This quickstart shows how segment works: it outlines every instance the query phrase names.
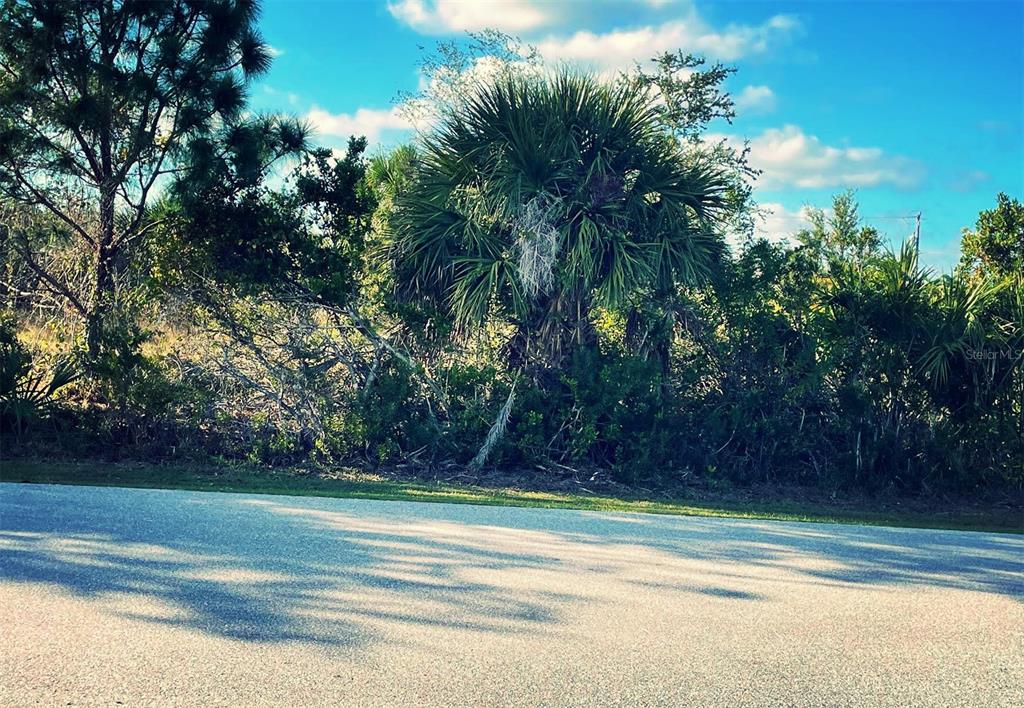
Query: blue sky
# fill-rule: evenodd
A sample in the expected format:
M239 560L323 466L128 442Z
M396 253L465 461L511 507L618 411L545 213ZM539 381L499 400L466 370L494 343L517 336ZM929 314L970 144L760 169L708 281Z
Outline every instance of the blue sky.
M405 120L394 108L397 93L417 89L422 48L487 27L502 29L538 46L545 58L604 71L626 68L662 50L688 50L737 67L728 87L738 101L737 120L712 126L714 134L752 142L752 162L764 171L756 190L757 199L770 213L759 228L776 239L801 227L804 206L827 206L833 193L856 188L863 217L895 243L913 231L912 213L922 212L922 258L931 265L945 270L957 260L960 229L974 224L978 211L992 206L999 191L1024 199L1024 2L705 2L685 0L554 1L530 0L398 0L375 2L268 0L264 5L261 29L277 55L271 70L251 92L256 109L289 112L309 119L323 145L341 146L349 133L365 134L379 150L409 137Z

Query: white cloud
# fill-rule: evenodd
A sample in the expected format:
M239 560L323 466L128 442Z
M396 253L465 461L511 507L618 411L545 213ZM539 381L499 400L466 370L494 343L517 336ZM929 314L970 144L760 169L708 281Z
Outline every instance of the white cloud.
M991 180L991 175L983 170L972 169L962 171L956 174L949 182L949 187L956 191L965 193L970 192Z
M276 97L283 97L291 107L296 107L301 101L300 97L298 94L291 92L286 92L267 84L262 84L262 90L265 94Z
M578 27L591 20L601 9L590 4L563 0L392 0L387 7L394 18L422 34L447 34L493 28L520 35L537 47L542 57L549 62L567 62L610 73L630 68L637 62L643 62L662 52L679 50L705 56L713 60L733 61L752 54L762 53L801 30L798 19L789 15L776 15L757 25L735 24L717 28L702 18L691 0L635 0L637 4L646 6L646 15L652 13L672 18L663 22L631 27L620 27L602 33L583 29L566 34L564 30L541 35L538 31L575 22Z
M417 130L430 130L440 117L437 107L442 106L447 110L462 106L468 98L476 94L479 85L491 83L500 77L513 73L525 75L542 73L546 68L521 61L507 61L491 55L474 58L471 65L461 71L443 66L431 73L421 73L419 77L419 96L407 98L401 106L403 114L412 119L413 127Z
M685 18L633 29L617 29L604 33L580 31L568 36L550 36L536 43L540 53L545 59L583 64L600 69L626 69L638 61L646 61L661 52L681 50L725 61L733 61L745 56L766 51L772 44L799 29L799 23L792 17L781 15L773 17L759 26L732 25L720 30L712 28L691 7Z
M776 106L776 96L769 86L755 86L751 85L744 88L735 98L735 108L740 115L772 112Z
M804 206L794 211L788 210L783 204L776 202L759 202L751 233L726 232L726 242L734 250L739 251L748 243L762 239L774 244L789 246L798 245L795 236L799 231L810 227L811 222L809 218L810 206Z
M901 156L887 154L878 147L838 147L826 145L817 137L804 133L802 129L794 125L787 125L780 129L769 129L751 139L749 160L752 166L764 171L756 184L760 189L797 188L866 187L888 184L903 188L912 188L923 178L923 168L918 162ZM725 139L736 146L743 142L735 136L711 135L708 140Z
M551 4L521 0L490 0L485 2L461 0L398 0L387 5L392 16L418 32L426 34L440 34L465 31L473 31L492 28L510 32L519 32L539 28L552 20Z
M343 138L351 136L365 136L370 143L380 141L385 132L408 131L413 129L412 123L398 108L382 109L360 108L353 113L333 114L315 106L305 115L305 119L320 136Z
M272 45L265 45L268 52L272 58L277 58L285 54L284 50L281 49Z
M775 202L764 202L759 205L761 213L755 221L754 236L764 238L773 243L780 243L791 245L795 243L794 236L797 232L810 227L811 223L808 217L810 207L804 206L794 211L787 210L782 204Z

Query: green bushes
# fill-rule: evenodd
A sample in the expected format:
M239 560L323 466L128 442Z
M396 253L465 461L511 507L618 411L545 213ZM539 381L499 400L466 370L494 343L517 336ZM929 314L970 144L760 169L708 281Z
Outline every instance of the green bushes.
M249 363L234 362L251 382L230 373L214 347L191 356L143 354L144 345L108 349L109 357L89 380L61 390L72 392L68 407L56 410L49 394L63 383L61 376L26 375L28 357L9 324L3 331L3 391L45 391L45 404L28 415L14 406L19 397L2 394L4 432L20 431L19 445L70 455L154 459L217 456L275 465L304 461L366 465L466 465L476 455L518 376L510 418L487 463L502 468L606 470L621 483L650 487L697 478L711 484L792 484L875 493L972 493L1020 489L1024 456L1019 403L1020 368L1002 339L987 337L950 359L945 376L929 376L929 352L939 337L936 322L946 317L943 284L930 281L919 307L920 330L901 332L864 313L886 311L876 300L890 297L869 267L865 287L855 292L827 281L812 294L794 292L805 283L792 276L802 257L786 250L760 246L725 269L716 292L691 294L688 324L675 331L667 374L656 357L631 354L623 339L601 338L599 347L580 350L562 367L519 375L496 363L453 362L432 366L429 386L424 368L384 354L368 378L355 387L337 367L314 373L294 390L274 382L291 374L258 370ZM758 277L749 282L750 261L758 261ZM30 425L50 416L53 425ZM754 297L770 290L777 298Z
M19 439L29 428L53 413L54 395L76 380L77 374L73 366L67 361L56 362L47 372L33 366L33 357L18 339L14 318L4 313L0 318L0 434L8 435L12 434Z
M352 139L344 155L307 147L304 128L270 115L203 129L172 155L176 164L158 203L139 204L96 229L91 210L77 204L70 224L20 193L0 203L1 294L14 317L0 321L0 425L5 451L134 458L221 457L272 465L299 463L422 466L607 472L621 483L646 487L703 481L716 485L801 485L878 494L1024 492L1024 287L1021 277L1024 207L1002 194L964 239L964 261L942 278L920 266L915 248L886 252L879 232L860 224L852 194L841 195L790 245L751 241L730 250L726 236L749 225L754 212L747 152L705 140L709 121L734 115L720 84L731 71L685 55L659 57L654 74L635 73L612 81L565 72L549 75L512 63L491 80L461 88L451 105L437 105L435 128L424 140L369 160L364 139ZM38 356L17 338L17 325L41 334ZM273 167L294 154L298 163L284 176ZM110 242L96 252L94 231Z
M654 363L619 352L581 351L575 354L567 370L550 382L532 382L520 396L510 426L509 462L523 464L555 463L574 467L609 468L620 481L631 482L678 468L681 462L672 453L672 447L664 444L670 426L665 419L668 409L660 390L660 380Z
M1020 278L969 267L939 278L920 266L911 248L890 254L860 235L865 246L842 256L842 238L824 224L793 247L752 242L721 262L709 284L686 285L615 308L594 307L589 317L590 339L560 359L523 366L507 356L517 328L497 320L470 338L434 321L437 309L396 307L373 274L377 301L362 303L363 311L279 298L221 294L177 311L175 330L143 329L131 320L107 330L101 356L86 361L88 377L76 380L67 366L36 367L10 316L0 326L0 415L4 431L18 448L77 456L163 458L216 456L274 465L305 461L367 465L465 466L475 458L506 406L509 418L490 442L487 464L512 470L606 470L620 483L649 487L696 479L715 485L790 484L881 494L1020 492L1024 483L1024 371L1024 293Z

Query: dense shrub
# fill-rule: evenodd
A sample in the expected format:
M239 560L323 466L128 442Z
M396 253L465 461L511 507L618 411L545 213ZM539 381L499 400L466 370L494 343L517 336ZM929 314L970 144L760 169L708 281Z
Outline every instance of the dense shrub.
M13 435L19 442L22 435L53 413L54 395L78 378L74 368L68 361L56 362L48 371L34 365L33 356L18 339L15 320L8 313L0 313L0 435Z
M860 223L852 193L841 195L789 244L748 241L730 249L728 237L751 232L753 178L746 151L709 138L709 122L735 115L722 83L733 70L679 53L615 78L548 71L493 32L477 39L495 73L478 81L462 70L477 63L451 43L427 69L421 101L434 126L414 144L368 159L365 139L353 138L343 154L307 146L307 130L291 119L245 111L244 81L266 71L270 57L248 30L257 15L248 5L222 47L200 43L184 58L160 42L142 41L156 66L181 63L226 81L220 91L136 81L141 64L101 52L89 62L36 62L36 5L20 6L13 33L0 31L0 53L33 70L11 85L5 148L0 151L0 295L11 314L0 319L0 428L4 452L142 458L221 457L273 465L312 463L608 472L621 483L647 487L700 480L717 485L801 485L875 493L1022 493L1024 483L1024 206L1003 194L963 237L963 261L941 277L920 265L916 246L888 252L880 233ZM120 99L91 111L87 134L119 135L116 175L79 173L66 158L68 130L82 127L79 113L37 86L73 76L72 86L103 86ZM141 34L158 31L144 18L168 15L168 31L201 32L211 18L201 2L184 14L124 2L115 13ZM166 101L183 122L181 135L156 137ZM153 131L123 131L123 118L133 114ZM38 190L19 176L27 164L40 173ZM222 60L240 36L239 61ZM79 11L69 3L46 21Z

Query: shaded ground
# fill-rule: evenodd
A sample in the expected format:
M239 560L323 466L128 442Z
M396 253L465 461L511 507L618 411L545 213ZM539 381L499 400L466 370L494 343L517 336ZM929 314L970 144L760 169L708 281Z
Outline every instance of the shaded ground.
M0 670L0 703L317 704L823 704L1012 705L1024 691L1024 538L1011 535L456 505L37 485L0 484L0 620L4 649Z

